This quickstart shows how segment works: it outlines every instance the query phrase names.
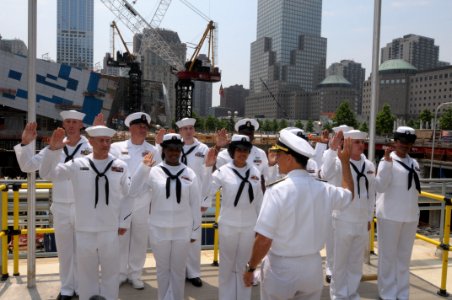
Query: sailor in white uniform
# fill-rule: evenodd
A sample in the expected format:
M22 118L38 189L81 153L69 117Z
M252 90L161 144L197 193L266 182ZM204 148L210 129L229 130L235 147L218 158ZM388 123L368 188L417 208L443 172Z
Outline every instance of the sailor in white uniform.
M93 126L86 129L90 143L93 148L93 153L85 157L81 157L64 163L58 163L64 144L64 131L61 127L55 130L50 140L49 147L45 149L40 171L41 176L48 179L65 179L70 180L76 193L75 210L76 248L80 300L87 300L94 295L100 295L109 300L117 300L119 288L119 236L125 232L130 225L131 204L126 198L129 188L129 176L126 163L109 154L111 139L115 131L104 126Z
M269 154L269 160L268 183L272 184L271 183L281 178L286 174L280 174L278 165L276 163L276 157L275 159L276 153L272 150L276 150L271 148L270 147ZM313 158L309 158L307 165L306 170L311 176L316 177L318 176L318 171L317 162ZM308 142L308 139L305 133L302 129L295 127L287 127L282 130L287 130L291 132L297 136L304 139ZM315 151L318 149L323 153L323 148L318 148L316 146ZM271 163L271 156L274 159Z
M209 151L216 151L214 150L209 150L209 147L195 138L195 127L196 119L192 118L184 118L176 122L178 128L184 144L182 149L181 162L192 169L196 175L199 186L200 196L199 194L201 206L200 209L203 214L211 205L211 200L207 197L211 176L211 168L206 168L205 161ZM197 241L189 245L189 255L187 261L186 278L191 284L197 287L201 287L202 284L200 268L201 244L201 230L198 231Z
M338 151L338 155L342 162L343 188L333 186L324 182L319 181L310 176L305 170L308 159L314 155L314 151L307 141L298 137L286 130L281 130L277 145L279 149L277 159L281 172L288 175L280 181L275 183L267 188L255 229L257 233L251 257L246 267L243 277L246 286L251 286L253 279L253 272L264 257L260 294L262 300L277 299L320 299L323 285L322 280L322 266L320 252L325 242L328 228L328 219L331 215L333 209L343 209L352 201L354 188L349 162L351 147L351 141L346 139L342 150Z
M330 148L323 152L322 165L320 169L319 176L324 180L333 185L337 186L341 186L341 174L333 171L328 170L330 167L335 166L330 164L324 165L325 160L331 151L335 152L343 141L339 141L341 142L332 145L330 144ZM331 216L328 234L325 245L326 249L326 258L325 271L326 275L325 279L330 284L332 276L334 261L334 242L332 222L332 218ZM335 135L340 132L345 133L355 128L347 125L341 125L333 128Z
M131 190L132 198L136 192L145 188L151 196L150 235L150 241L156 262L158 290L158 300L175 300L184 299L184 286L186 263L188 255L190 242L195 242L201 228L200 196L199 187L195 173L188 167L180 162L183 143L179 134L172 133L164 135L161 145L163 162L155 165L151 154L147 154L132 179Z
M247 135L233 135L227 151L233 160L214 172L209 197L214 198L217 190L221 188L221 208L219 218L220 261L219 274L219 300L242 300L251 299L251 289L246 288L241 279L243 268L250 256L254 238L254 228L262 202L262 193L259 170L254 165L247 162L252 145Z
M417 228L419 217L418 196L421 191L419 176L420 169L417 161L408 155L416 139L415 131L412 127L400 126L394 133L394 151L390 152L390 148L386 149L384 158L378 166L377 183L376 215L378 219L378 287L380 299L399 299L404 300L409 298L409 267L413 245Z
M150 212L149 210L151 198L147 192L143 191L133 200L134 205L130 228L125 234L120 237L120 253L121 259L120 280L120 284L128 280L131 285L136 289L144 289L144 284L141 278L142 272L145 262L148 243L149 229L148 220ZM149 129L151 118L148 114L141 112L136 112L127 116L124 123L129 129L130 139L111 144L110 154L122 160L127 163L129 172L132 177L146 154L152 153L154 158L157 163L161 161L157 148L145 141Z
M247 162L256 166L260 172L263 179L261 184L264 184L268 177L268 161L266 153L261 149L253 145L249 156ZM259 129L259 123L254 119L245 118L236 122L235 126L235 130L238 134L245 135L249 136L251 143L253 140L255 131ZM223 165L227 163L232 161L227 149L223 149L217 156L216 167L218 169Z
M364 149L364 142L367 138L367 133L356 130L350 130L343 134L340 131L334 138L332 145L339 144L342 138L352 138L352 144L350 164L354 181L355 195L354 201L342 211L333 211L334 263L330 288L331 299L345 299L356 300L360 299L358 292L358 288L362 277L362 265L364 261L364 250L368 241L368 230L373 217L375 202L375 166L367 159L363 153ZM327 176L341 178L342 170L341 162L337 156L337 151L331 150L326 152L323 169L336 174L324 174Z
M53 182L51 211L53 216L53 226L55 230L55 234L59 265L59 273L61 285L59 294L56 300L69 300L76 293L78 288L76 271L75 242L74 219L74 195L72 185L69 180L61 178L56 178ZM92 152L91 146L88 141L80 132L84 126L83 121L85 114L74 110L70 110L59 113L63 121L62 125L65 130L66 135L64 148L57 160L60 162L65 162L70 161L76 158L86 156ZM37 125L34 121L27 124L22 134L21 144L16 145L14 148L19 165L22 171L27 173L37 171L41 164L44 152L44 149L37 154L33 152L31 142L37 137Z

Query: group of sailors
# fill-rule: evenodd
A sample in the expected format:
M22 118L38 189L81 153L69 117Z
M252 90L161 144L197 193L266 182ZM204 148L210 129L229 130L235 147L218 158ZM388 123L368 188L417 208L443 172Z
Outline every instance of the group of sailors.
M235 125L235 133L229 138L225 129L217 132L214 146L210 148L195 138L195 118L185 118L177 121L178 133L168 133L163 129L157 133L155 147L145 140L151 124L151 116L142 112L131 113L124 121L130 132L130 140L112 143L115 131L105 126L102 114L95 117L94 125L85 129L87 137L81 135L85 114L73 110L61 112L63 127L54 131L47 146L37 154L33 153L32 142L37 136L37 123L28 123L23 131L21 143L14 148L22 172L39 171L40 176L53 181L51 211L53 215L61 284L59 299L66 300L78 295L81 300L87 300L95 296L111 300L118 300L119 286L127 282L140 291L146 287L141 278L149 244L155 257L159 300L183 300L186 280L198 288L203 286L200 274L201 216L212 204L219 189L221 196L221 205L218 223L220 255L218 299L223 300L251 300L251 286L260 283L260 299L320 299L323 285L321 250L327 244L326 280L330 283L330 299L360 299L358 292L369 228L375 212L378 219L378 292L381 299L408 299L410 259L419 216L417 198L420 191L418 163L408 153L416 138L414 129L404 126L397 128L392 146L386 148L384 156L377 168L364 156L364 144L368 134L344 125L335 127L333 138L326 133L313 149L302 129L291 127L280 130L277 142L267 153L253 144L254 133L260 126L255 119L241 119Z

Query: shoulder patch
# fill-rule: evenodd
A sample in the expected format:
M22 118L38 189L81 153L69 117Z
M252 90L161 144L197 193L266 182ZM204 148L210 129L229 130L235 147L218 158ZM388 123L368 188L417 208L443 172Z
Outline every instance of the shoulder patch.
M287 180L287 176L284 177L279 179L273 182L266 185L266 187L270 187L285 180L286 178Z

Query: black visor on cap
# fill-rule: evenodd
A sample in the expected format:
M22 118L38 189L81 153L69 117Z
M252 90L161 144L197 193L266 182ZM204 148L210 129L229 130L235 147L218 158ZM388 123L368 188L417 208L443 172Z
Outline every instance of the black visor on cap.
M241 131L254 131L255 129L255 128L250 121L247 121L246 123L238 127L238 131L240 132Z
M398 140L403 143L414 143L417 137L415 134L408 134L404 133L394 132L394 140Z
M147 120L146 115L142 114L140 118L133 120L130 122L130 125L139 124L143 123L144 124L148 125L149 127L149 124Z

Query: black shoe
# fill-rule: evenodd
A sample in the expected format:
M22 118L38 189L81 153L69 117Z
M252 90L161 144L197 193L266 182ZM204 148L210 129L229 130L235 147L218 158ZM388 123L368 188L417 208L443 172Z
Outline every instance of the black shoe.
M331 283L331 275L327 275L326 274L325 279L327 283Z
M202 287L203 284L201 279L198 277L194 277L196 278L187 278L187 279L193 286L198 287Z
M56 299L57 300L71 300L72 298L72 296L65 295L61 295L61 293L59 293Z

